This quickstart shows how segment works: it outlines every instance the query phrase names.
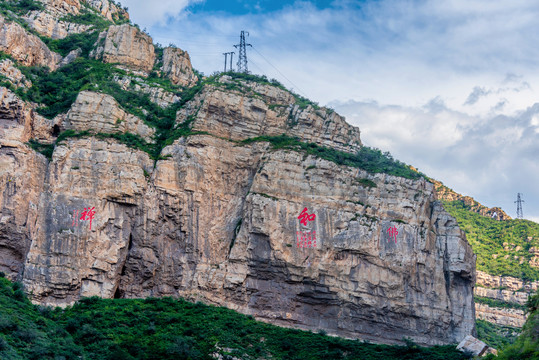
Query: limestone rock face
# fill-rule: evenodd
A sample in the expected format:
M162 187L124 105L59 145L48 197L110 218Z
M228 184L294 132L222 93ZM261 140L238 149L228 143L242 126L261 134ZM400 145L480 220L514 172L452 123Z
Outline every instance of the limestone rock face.
M519 328L523 327L527 317L523 310L508 308L503 308L491 307L485 304L475 303L475 309L477 318L502 326L509 326Z
M140 135L147 141L151 141L155 130L147 125L139 118L122 110L117 102L112 96L88 91L82 91L77 97L68 113L64 123L64 128L80 131L90 130L96 133L123 133L128 132Z
M8 78L12 84L16 87L23 87L28 88L32 86L31 82L28 80L26 78L19 69L15 67L13 62L9 59L5 59L0 62L0 74Z
M42 230L37 226L36 221L39 215L39 200L41 195L45 190L45 180L47 165L47 161L44 156L35 152L21 142L7 139L0 134L0 190L0 205L0 271L4 272L12 281L21 280L24 263L34 237ZM0 119L0 123L6 121ZM0 129L4 126L0 125Z
M0 50L10 55L20 63L25 66L48 66L51 70L55 70L62 57L60 55L49 50L47 46L36 36L29 33L22 27L18 24L14 22L8 22L4 17L0 15Z
M249 83L233 84L232 90L225 84L226 90L221 86L206 86L205 90L188 104L186 111L179 113L177 121L181 123L189 116L195 116L193 124L193 130L200 131L208 131L213 134L233 140L240 140L265 135L279 135L285 133L299 138L304 141L349 152L358 151L361 145L359 129L346 123L343 117L328 109L322 108L316 109L309 105L304 108L294 104L294 97L288 92L274 86Z
M47 119L36 113L34 110L35 105L24 102L8 89L0 86L0 139L10 146L15 146L19 143L25 142L32 138L47 142L51 142L53 129L54 125L52 120Z
M155 59L155 55L154 48L151 37L137 29L137 28L128 24L117 26L110 26L108 30L100 34L97 49L90 54L96 58L100 58L107 63L119 63L135 70L140 70L147 73L151 71L153 67Z
M24 19L30 27L42 35L55 39L62 39L72 34L81 33L89 29L92 25L87 25L72 23L65 21L59 20L58 15L47 11L32 11L25 16Z
M115 3L108 0L84 0L86 3L101 13L101 15L112 21L120 19L120 18L129 19L129 14L123 9L115 4Z
M456 223L435 200L433 185L423 180L409 180L383 174L374 175L294 152L270 151L267 143L256 143L246 146L208 135L199 135L181 139L164 149L155 169L146 154L115 144L90 139L72 140L56 149L46 177L48 190L41 195L36 223L39 228L26 259L23 281L36 302L54 305L68 304L82 296L98 295L105 297L183 296L229 307L272 323L311 330L322 329L334 334L396 344L406 335L423 344L453 343L474 331L472 288L475 278L474 255ZM315 230L316 247L297 247L297 233ZM300 223L298 216L305 207L316 216L308 230ZM80 220L76 211L96 207L91 230L88 221ZM357 182L365 177L377 184L375 188L365 188ZM395 239L391 235L390 228L396 229Z
M189 87L195 84L198 80L197 76L194 73L191 64L190 58L188 53L178 48L168 47L163 50L163 65L161 69L164 74L170 79L173 84Z
M99 295L108 299L114 295L120 273L130 246L128 230L134 220L147 185L144 170L151 170L153 163L146 153L130 150L124 145L91 139L69 140L62 146L57 147L47 173L47 191L42 193L39 200L37 226L40 230L36 235L26 258L23 282L27 290L36 294L35 299L50 305L61 305L75 300L81 296ZM96 212L92 222L83 217L85 211Z
M44 5L47 11L57 16L68 15L68 14L75 15L79 15L81 8L81 4L79 0L37 0Z

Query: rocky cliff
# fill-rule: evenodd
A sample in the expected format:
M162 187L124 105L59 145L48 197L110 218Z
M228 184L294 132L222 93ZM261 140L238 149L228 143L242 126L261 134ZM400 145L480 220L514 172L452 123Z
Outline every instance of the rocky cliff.
M84 296L123 298L154 296L180 296L228 307L276 324L385 343L397 343L407 336L422 344L455 343L474 331L475 256L456 222L439 204L434 185L419 175L407 176L370 170L368 155L360 140L360 131L331 110L309 103L279 85L262 78L226 75L197 80L185 53L165 49L161 81L168 78L175 95L167 89L151 92L160 85L145 76L154 68L156 56L151 39L131 25L111 26L100 35L91 56L110 64L110 71L121 71L100 91L97 83L91 91L83 85L67 111L50 120L40 115L39 105L20 98L12 91L1 87L0 122L0 270L21 281L35 303L64 306ZM29 61L12 55L22 66L46 61L53 70L56 58ZM296 138L286 146L276 146L274 140L283 133ZM113 98L130 94L140 107ZM28 47L36 44L11 44L6 36L6 47ZM31 149L50 148L49 158ZM148 103L137 91L155 95Z

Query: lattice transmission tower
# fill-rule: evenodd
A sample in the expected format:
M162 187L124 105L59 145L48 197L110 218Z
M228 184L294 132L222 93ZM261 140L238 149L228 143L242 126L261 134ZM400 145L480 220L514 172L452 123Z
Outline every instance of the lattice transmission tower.
M517 218L522 219L523 217L522 203L525 201L521 199L521 193L518 193L517 195L517 199L515 202L517 205Z
M248 32L242 30L240 36L240 44L234 45L235 48L239 49L239 54L237 64L237 71L241 73L249 73L248 69L248 65L246 49L247 46L253 46L250 44L246 44L245 35L249 36Z

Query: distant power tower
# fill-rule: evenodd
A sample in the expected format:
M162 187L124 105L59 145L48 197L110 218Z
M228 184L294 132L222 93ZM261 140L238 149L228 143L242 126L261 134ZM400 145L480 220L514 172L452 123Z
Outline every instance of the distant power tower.
M230 66L229 71L232 71L232 63L233 55L236 53L234 52L227 52L222 54L225 55L225 59L224 72L227 72L227 56L230 55Z
M522 219L523 217L522 203L525 201L521 199L521 193L518 193L517 196L517 200L514 202L517 203L517 218Z
M246 31L241 31L240 38L240 44L234 45L235 48L239 48L239 56L237 64L237 71L241 73L249 73L248 69L248 65L246 49L247 46L253 46L250 44L246 44L245 37L245 33L249 37L249 33Z

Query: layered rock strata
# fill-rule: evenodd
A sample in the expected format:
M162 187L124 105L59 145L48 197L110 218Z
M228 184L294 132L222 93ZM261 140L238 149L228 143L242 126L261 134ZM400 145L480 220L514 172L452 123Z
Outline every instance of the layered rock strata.
M154 129L145 124L142 120L135 116L124 111L112 96L88 91L82 91L77 97L67 115L63 124L63 129L71 129L79 131L91 131L95 133L123 133L128 132L139 135L147 141L153 141Z
M374 175L290 151L269 151L266 142L244 146L208 135L200 135L179 140L165 149L154 171L147 154L131 150L122 145L90 139L72 140L56 148L48 172L42 179L48 190L41 194L36 222L38 229L26 259L23 281L37 303L67 305L82 296L96 295L106 297L183 296L229 307L276 324L314 330L325 329L328 333L392 343L407 335L423 344L455 342L473 331L472 285L474 281L474 256L457 224L435 200L433 186L424 180L413 181L382 174ZM311 231L316 231L316 248L298 248L296 234L303 230L298 218L304 207L316 215ZM77 212L92 207L95 211L93 222L81 221ZM375 188L363 188L356 180L367 178L377 184ZM387 234L392 226L399 230L396 241Z
M57 64L61 61L62 56L49 50L47 46L36 36L27 32L23 27L16 23L8 21L0 14L0 50L10 55L22 65L27 66L46 66L53 70L57 69Z
M161 68L163 74L169 78L173 84L188 87L194 85L198 81L198 77L194 73L192 69L190 58L188 53L178 48L168 47L163 50L163 64Z
M106 63L119 63L124 65L133 70L139 70L147 73L152 70L155 60L155 50L150 36L142 32L137 28L128 24L111 26L99 35L97 47L91 54L93 57L102 59Z
M291 93L275 86L258 84L250 82L236 83L230 81L227 76L223 76L218 84L212 85L207 85L201 93L186 105L185 109L178 113L177 123L182 123L192 116L193 120L193 131L207 131L219 136L238 141L263 135L274 136L285 133L291 136L295 136L306 142L310 142L348 152L357 152L361 146L359 129L346 123L345 119L329 109L323 108L316 109L310 105L303 107L295 104L296 100Z

